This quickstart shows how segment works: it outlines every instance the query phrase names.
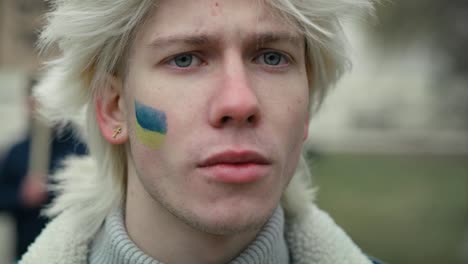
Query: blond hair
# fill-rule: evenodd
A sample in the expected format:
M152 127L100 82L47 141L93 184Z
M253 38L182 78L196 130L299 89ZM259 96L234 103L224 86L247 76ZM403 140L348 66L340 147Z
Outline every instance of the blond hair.
M83 134L96 165L92 183L80 191L66 185L72 185L71 180L64 178L57 189L62 192L55 204L49 211L50 216L56 214L80 202L82 218L95 217L96 227L113 206L122 201L125 195L126 165L125 145L110 145L102 136L97 125L93 101L96 96L105 85L109 73L118 73L126 62L126 56L135 34L151 13L152 9L157 7L154 0L52 0L52 11L47 14L47 23L40 36L39 48L44 51L56 46L60 51L59 57L47 63L44 77L34 91L41 105L41 114L53 122L73 121L83 127ZM305 36L311 95L311 110L317 109L327 92L350 66L346 53L346 39L343 33L341 20L356 11L372 9L370 0L271 0L266 2L286 21L293 23ZM283 205L297 212L301 209L301 201L312 199L311 189L300 183L311 178L302 159L294 177L283 197ZM86 196L82 192L91 193Z

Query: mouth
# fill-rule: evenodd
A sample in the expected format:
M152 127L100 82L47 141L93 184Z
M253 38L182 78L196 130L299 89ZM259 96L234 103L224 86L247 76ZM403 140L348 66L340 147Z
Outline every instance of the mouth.
M251 183L259 180L266 176L270 170L272 162L264 155L256 151L244 150L229 150L212 155L202 161L197 167L206 177L217 182L229 184L242 184Z

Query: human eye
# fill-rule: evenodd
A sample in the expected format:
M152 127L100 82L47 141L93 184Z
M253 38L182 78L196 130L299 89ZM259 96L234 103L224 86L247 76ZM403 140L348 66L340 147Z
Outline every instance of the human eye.
M266 51L261 54L254 59L254 62L258 64L270 66L276 67L274 66L284 66L289 64L289 60L287 56L279 52L275 51Z
M180 54L173 57L167 61L167 64L174 67L179 68L186 68L199 66L203 63L201 59L197 56L193 54L187 53L183 53L185 54Z

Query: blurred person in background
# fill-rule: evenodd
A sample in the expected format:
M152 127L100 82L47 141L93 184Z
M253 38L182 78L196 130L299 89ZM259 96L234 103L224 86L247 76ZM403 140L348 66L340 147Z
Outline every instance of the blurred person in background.
M39 234L47 222L47 218L40 215L40 210L51 201L53 194L47 190L48 175L54 173L61 165L61 161L68 155L84 155L87 151L85 145L78 140L73 133L72 127L68 127L51 129L34 118L35 101L31 95L31 90L36 81L31 79L27 88L26 103L28 115L28 126L26 135L12 146L0 162L0 211L8 213L13 217L16 228L16 244L14 257L18 259L26 252L27 248Z
M43 115L58 123L74 121L84 129L91 156L69 159L66 170L56 175L60 193L48 213L53 219L23 257L21 263L204 263L226 263L271 264L275 263L366 264L373 263L331 218L314 204L309 172L301 154L304 141L307 137L310 112L319 105L329 87L338 80L348 64L345 54L346 43L340 20L352 12L373 9L369 1L332 0L271 1L229 0L222 1L144 0L70 0L52 1L53 9L48 15L48 22L40 37L41 47L60 47L62 56L50 64L46 74L35 90Z

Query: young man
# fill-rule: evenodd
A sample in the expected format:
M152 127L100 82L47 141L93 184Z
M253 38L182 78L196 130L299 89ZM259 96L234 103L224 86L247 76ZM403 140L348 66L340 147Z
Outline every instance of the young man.
M273 1L229 0L225 1L141 0L96 1L68 0L56 1L41 39L42 46L57 44L63 53L49 68L37 90L45 115L54 121L71 120L79 121L85 111L85 135L90 146L91 158L70 161L68 169L59 175L61 193L48 215L57 215L24 257L22 263L351 263L372 263L327 215L314 206L305 165L299 163L303 141L307 138L310 110L319 104L329 86L337 80L345 68L344 41L338 17L353 9L370 8L368 1Z

